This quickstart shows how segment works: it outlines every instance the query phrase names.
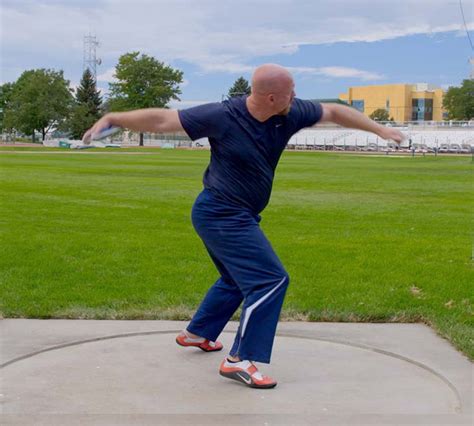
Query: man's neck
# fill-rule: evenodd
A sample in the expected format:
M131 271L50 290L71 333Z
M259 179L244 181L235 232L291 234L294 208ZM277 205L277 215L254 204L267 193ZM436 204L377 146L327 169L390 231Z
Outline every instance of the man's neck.
M250 96L246 98L246 105L249 112L257 121L264 122L270 118L273 114L265 111L260 107L258 105L252 97L252 95L250 95Z

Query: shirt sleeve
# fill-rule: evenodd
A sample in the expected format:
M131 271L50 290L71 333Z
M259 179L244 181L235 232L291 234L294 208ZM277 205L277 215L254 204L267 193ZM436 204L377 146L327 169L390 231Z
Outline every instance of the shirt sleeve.
M183 110L179 110L178 113L181 124L187 134L193 141L202 138L219 138L224 133L224 110L221 103L210 103L208 104L201 105Z
M314 125L321 119L322 115L322 107L320 103L306 100L296 99L294 101L297 105L298 114L297 123L298 130L304 128L309 127Z

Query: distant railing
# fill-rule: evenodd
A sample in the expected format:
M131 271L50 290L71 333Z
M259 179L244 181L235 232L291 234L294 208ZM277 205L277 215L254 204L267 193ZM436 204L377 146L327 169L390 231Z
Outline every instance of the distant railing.
M474 129L474 121L444 121L440 122L420 121L414 121L412 122L407 122L405 125L409 128L415 128L418 130L424 129L435 130L449 129L449 130L458 128L465 130Z
M290 141L285 149L292 151L318 151L364 153L380 153L385 155L396 154L426 155L429 154L435 155L442 154L455 154L474 155L474 145L466 144L442 144L435 146L431 146L420 143L414 143L410 146L405 145L399 146L393 143L369 142L357 142L354 144L338 143L340 144L324 140L322 142L314 143L307 143L299 141Z
M396 127L415 128L419 130L426 129L432 130L441 129L453 129L460 128L465 130L474 129L474 119L469 121L408 121L404 122L382 121L375 121L378 123L385 126L390 127ZM335 124L329 123L325 123L324 125L318 124L316 128L341 128Z

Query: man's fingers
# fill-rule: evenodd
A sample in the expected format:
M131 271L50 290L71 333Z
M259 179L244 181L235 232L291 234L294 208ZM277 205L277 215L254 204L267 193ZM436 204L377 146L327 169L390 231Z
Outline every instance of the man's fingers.
M91 140L91 128L84 133L84 134L82 138L82 143L87 145L90 144Z
M85 144L90 144L94 135L99 133L103 130L111 126L107 118L103 117L94 124L90 129L86 131L81 141Z
M96 125L95 125L89 129L85 132L83 136L82 141L85 144L90 144L92 140L92 137L95 132L95 129Z
M400 144L405 140L407 139L406 135L405 135L401 132L397 130L394 130L390 138L391 139L397 143Z

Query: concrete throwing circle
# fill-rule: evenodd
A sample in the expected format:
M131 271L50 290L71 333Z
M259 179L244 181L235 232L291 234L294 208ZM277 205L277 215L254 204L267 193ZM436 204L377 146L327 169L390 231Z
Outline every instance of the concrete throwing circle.
M405 360L352 346L325 341L287 336L276 336L272 365L259 364L262 372L276 378L280 383L274 390L254 390L218 375L218 366L232 344L233 334L225 332L220 337L225 346L222 352L206 353L194 348L183 348L175 345L173 333L146 334L99 340L46 351L9 365L2 370L4 414L72 413L103 414L163 413L172 414L330 414L386 413L399 414L453 414L459 402L451 388L433 373Z

